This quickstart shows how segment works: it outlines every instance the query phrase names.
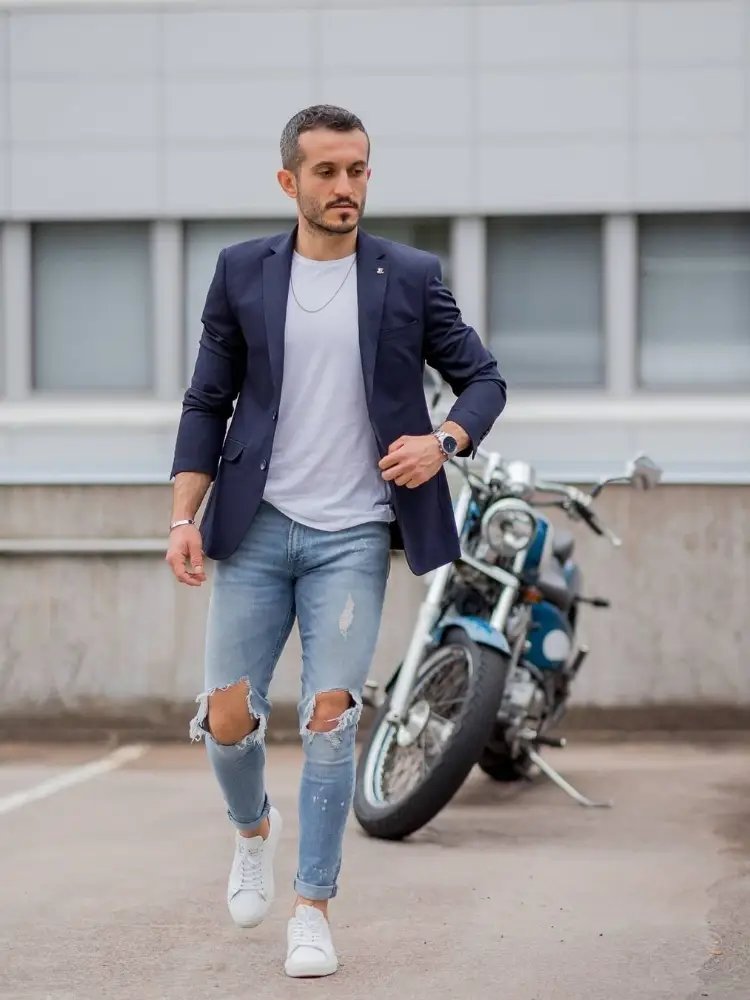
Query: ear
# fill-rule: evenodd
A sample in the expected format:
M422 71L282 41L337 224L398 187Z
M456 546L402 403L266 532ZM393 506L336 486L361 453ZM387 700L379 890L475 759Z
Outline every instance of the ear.
M368 167L366 173L367 180L369 181L371 177L372 172L372 168Z
M288 170L283 169L277 172L277 179L279 184L286 195L295 200L297 196L297 184L295 174Z

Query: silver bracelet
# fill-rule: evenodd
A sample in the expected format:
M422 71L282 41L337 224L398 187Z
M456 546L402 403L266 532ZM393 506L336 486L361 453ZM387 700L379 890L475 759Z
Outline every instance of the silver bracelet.
M187 525L194 525L195 523L194 519L185 519L181 520L174 521L170 526L170 532L177 527Z

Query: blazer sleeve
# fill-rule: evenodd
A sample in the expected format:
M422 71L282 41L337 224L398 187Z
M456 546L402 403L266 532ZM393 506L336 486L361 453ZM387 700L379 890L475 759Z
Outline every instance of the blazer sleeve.
M504 408L507 394L505 380L500 373L495 359L482 343L476 331L465 323L451 292L443 283L439 258L431 256L425 274L425 331L424 352L427 363L438 371L458 397L446 419L459 424L469 435L471 442L469 447L458 453L461 457L474 456L477 448Z
M177 436L171 478L180 472L189 471L206 473L215 478L227 424L244 379L247 361L247 351L245 339L228 300L226 285L226 250L220 252L201 318L203 326L198 355L190 386L185 393Z

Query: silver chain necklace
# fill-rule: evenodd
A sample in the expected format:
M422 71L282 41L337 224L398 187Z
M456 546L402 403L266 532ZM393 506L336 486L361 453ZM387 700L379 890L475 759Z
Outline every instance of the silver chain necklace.
M357 260L356 252L350 266L343 280L340 285L329 299L321 306L315 309L308 309L301 303L296 294L294 287L292 275L290 273L290 284L293 296L300 309L309 314L318 313L328 306L338 295L346 283Z

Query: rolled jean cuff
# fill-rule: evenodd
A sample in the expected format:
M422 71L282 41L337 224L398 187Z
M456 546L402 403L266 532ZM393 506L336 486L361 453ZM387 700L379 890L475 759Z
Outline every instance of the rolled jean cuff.
M257 819L250 821L243 820L241 821L232 815L231 811L227 810L227 815L234 826L241 832L247 832L255 830L263 821L268 816L270 809L270 802L266 795L262 810Z
M305 898L313 900L323 900L330 899L336 896L338 890L336 885L326 886L315 885L301 881L298 877L294 882L294 889L297 894Z

